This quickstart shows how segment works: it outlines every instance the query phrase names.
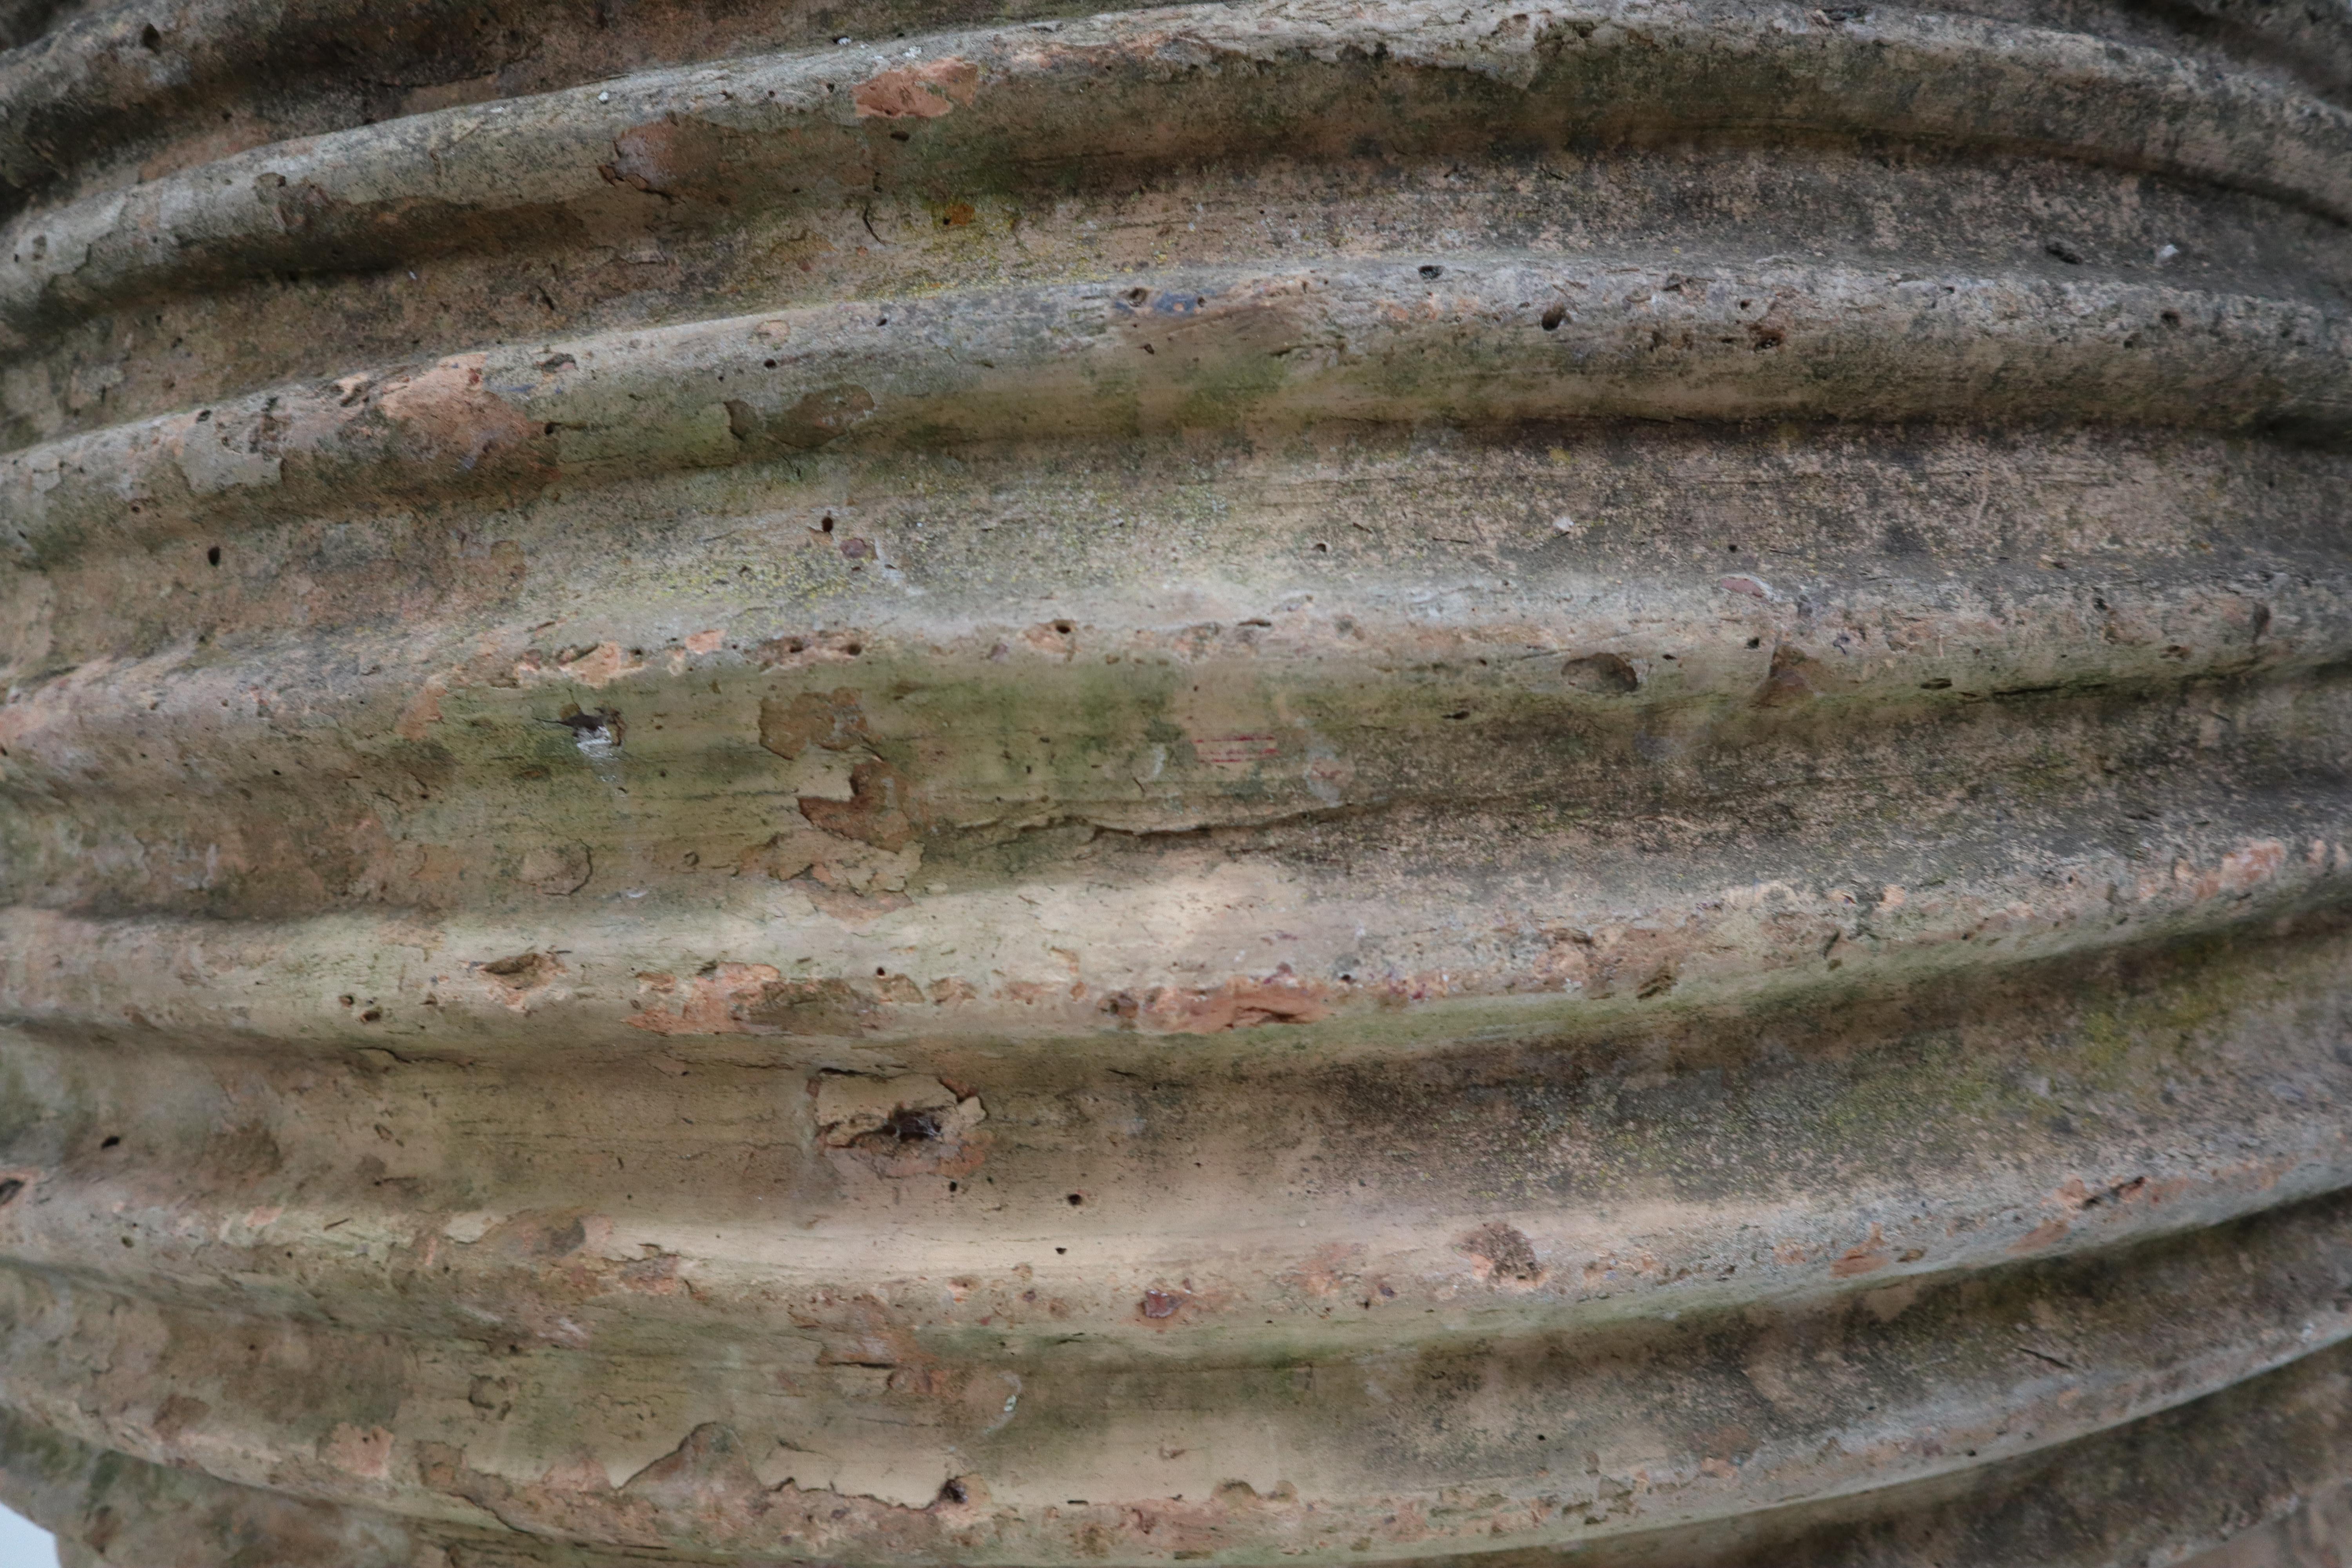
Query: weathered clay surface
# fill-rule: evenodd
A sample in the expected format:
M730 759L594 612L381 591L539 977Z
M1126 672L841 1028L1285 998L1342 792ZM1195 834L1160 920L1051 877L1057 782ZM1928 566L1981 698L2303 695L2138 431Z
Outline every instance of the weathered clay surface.
M1249 3L1089 14L1061 5L197 0L145 8L24 2L0 16L0 1494L57 1529L76 1568L1366 1562L2303 1568L2352 1551L2352 16L2338 6L2002 0L1943 9L1602 0L1565 5Z

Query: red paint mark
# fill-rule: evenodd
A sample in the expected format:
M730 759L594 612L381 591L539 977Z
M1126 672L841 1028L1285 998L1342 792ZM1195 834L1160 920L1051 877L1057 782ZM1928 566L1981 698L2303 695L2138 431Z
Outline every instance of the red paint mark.
M1279 738L1264 734L1236 734L1224 736L1196 737L1192 742L1197 760L1204 765L1214 767L1241 767L1277 756L1281 749Z

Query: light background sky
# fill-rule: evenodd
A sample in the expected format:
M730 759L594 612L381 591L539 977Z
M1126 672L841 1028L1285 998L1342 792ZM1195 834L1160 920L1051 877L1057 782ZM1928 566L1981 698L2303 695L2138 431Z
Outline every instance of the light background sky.
M0 1505L0 1568L57 1568L58 1558L51 1534Z

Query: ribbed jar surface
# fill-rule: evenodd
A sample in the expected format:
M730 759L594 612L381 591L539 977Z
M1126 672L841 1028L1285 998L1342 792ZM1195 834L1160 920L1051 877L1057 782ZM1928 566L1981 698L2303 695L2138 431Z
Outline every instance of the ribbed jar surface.
M1265 0L1105 13L968 0L170 0L97 8L5 0L0 111L0 1495L59 1531L68 1568L1333 1564L1462 1559L1609 1568L2316 1568L2352 1542L2352 13L2342 0L1989 0L1954 9L1668 0Z

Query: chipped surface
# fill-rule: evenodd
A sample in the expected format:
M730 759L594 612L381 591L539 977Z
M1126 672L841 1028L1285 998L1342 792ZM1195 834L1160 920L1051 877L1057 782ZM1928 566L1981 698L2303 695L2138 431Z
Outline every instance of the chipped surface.
M73 1566L463 1568L1561 1560L1621 1568L2316 1567L2348 1551L2352 900L2350 32L2336 15L2045 1L1952 11L1632 0L1544 9L1286 0L1080 14L860 0L823 12L556 5L509 16L337 0L194 0L161 10L0 8L37 38L0 66L0 1491L60 1532Z

